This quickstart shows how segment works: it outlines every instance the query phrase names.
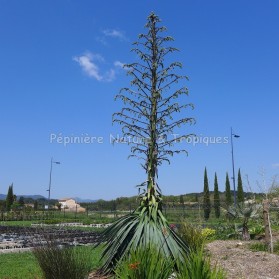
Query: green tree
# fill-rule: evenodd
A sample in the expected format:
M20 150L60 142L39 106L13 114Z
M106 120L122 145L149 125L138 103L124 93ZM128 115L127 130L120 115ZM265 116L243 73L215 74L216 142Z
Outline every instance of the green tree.
M183 207L184 205L184 200L183 195L180 195L180 203Z
M215 171L214 186L214 203L215 217L218 218L220 217L220 197L219 193L218 184L217 175Z
M37 211L38 209L38 201L36 199L34 202L34 210Z
M19 203L16 201L15 200L11 206L11 210L14 211L20 211L21 207Z
M204 217L205 220L208 220L210 216L211 208L210 196L209 187L208 179L207 174L207 170L205 167L204 176L204 184L203 199Z
M8 192L6 198L6 210L9 211L11 210L12 205L14 201L13 186L13 184L11 184L8 189Z
M108 271L112 269L120 258L129 252L131 248L144 245L153 242L157 247L161 247L166 256L174 258L182 258L182 253L188 249L183 242L171 228L163 215L162 208L162 196L157 182L158 174L158 167L164 162L170 163L170 157L177 153L183 152L187 154L187 150L178 150L174 148L175 143L185 140L192 134L182 134L178 136L174 136L179 127L186 124L191 124L195 122L193 118L185 116L184 109L193 108L193 104L185 104L176 100L182 95L188 95L188 90L185 86L177 87L178 81L187 80L185 76L179 75L175 72L183 66L178 62L169 63L168 55L178 50L168 45L173 39L169 36L164 35L166 28L160 25L160 19L152 12L145 25L147 32L139 35L139 40L134 43L135 47L131 50L139 56L139 62L125 65L128 75L132 77L131 88L123 88L115 98L124 102L124 108L113 115L113 122L122 125L123 138L130 139L127 143L131 145L131 155L143 160L142 166L146 172L147 178L145 182L140 185L139 206L133 213L117 220L108 230L104 232L100 240L106 242L103 257L105 261L103 270ZM174 92L170 90L174 84ZM184 118L180 119L181 114Z
M24 197L22 196L21 195L18 201L19 204L22 208L25 204Z
M117 212L117 204L115 200L112 200L111 209L111 211L115 212L116 210Z
M244 202L244 195L242 181L240 169L238 171L238 179L237 194L237 202L240 203Z
M225 191L225 199L226 207L229 208L229 207L232 203L232 198L231 194L230 183L228 173L226 173Z
M61 208L62 204L58 202L54 205L57 207L58 211L61 211Z
M6 201L4 200L0 200L0 210L1 212L5 211L6 205Z

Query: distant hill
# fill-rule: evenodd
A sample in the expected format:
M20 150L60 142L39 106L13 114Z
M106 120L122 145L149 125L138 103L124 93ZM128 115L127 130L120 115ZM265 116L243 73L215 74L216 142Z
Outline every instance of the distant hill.
M17 197L23 196L25 198L32 198L34 200L43 199L47 199L47 198L41 195L17 195Z
M18 198L22 196L25 198L30 198L34 200L42 199L46 199L44 196L40 195L17 195ZM6 195L4 194L0 194L0 200L4 200L6 199Z

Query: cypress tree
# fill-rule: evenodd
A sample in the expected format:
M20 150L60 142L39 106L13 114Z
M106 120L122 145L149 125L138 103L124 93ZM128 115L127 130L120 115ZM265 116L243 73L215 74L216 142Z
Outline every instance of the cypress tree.
M226 177L225 192L225 199L226 207L228 208L232 203L232 198L231 194L230 183L228 173L226 173Z
M237 195L237 202L240 203L244 202L244 195L242 181L240 169L238 171L238 180Z
M11 207L14 201L13 186L13 184L11 184L8 189L8 192L6 198L6 210L9 211L11 210Z
M215 217L218 218L220 217L220 197L219 193L218 184L217 175L215 171L214 186L214 205L215 213Z
M208 220L210 216L211 206L210 201L210 197L208 181L207 172L206 168L205 167L204 176L204 193L203 191L204 198L203 202L204 214L204 219L207 220Z

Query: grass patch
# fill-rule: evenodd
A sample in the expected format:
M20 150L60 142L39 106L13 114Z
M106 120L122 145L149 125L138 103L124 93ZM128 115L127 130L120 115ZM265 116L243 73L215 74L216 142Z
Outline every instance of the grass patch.
M7 279L20 279L24 278L27 279L42 278L42 274L39 266L34 256L31 252L25 252L23 253L16 253L0 254L0 278Z
M23 253L16 253L0 254L0 278L5 279L42 279L43 275L40 268L38 263L33 253L29 252L25 252ZM91 246L80 246L75 249L80 249L85 251L89 255L91 264L92 271L100 267L99 261L102 249L101 247L95 248Z
M255 251L261 251L268 252L268 247L265 243L259 242L257 243L251 243L249 246L250 250L257 252Z
M15 226L30 227L32 223L35 223L35 221L1 221L0 224L2 226Z
M253 243L249 245L250 250L255 251L260 251L269 252L269 248L268 245L267 245L263 242L259 242L257 243ZM279 240L273 243L273 252L274 254L278 254L279 256Z

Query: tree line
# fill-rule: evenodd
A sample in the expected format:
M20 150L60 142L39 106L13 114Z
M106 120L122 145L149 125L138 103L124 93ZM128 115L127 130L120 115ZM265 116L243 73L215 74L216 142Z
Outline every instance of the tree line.
M220 206L221 208L220 193L218 187L218 181L217 174L215 171L214 178L214 185L213 206L210 196L209 185L207 173L207 169L205 167L204 174L204 185L203 198L204 220L208 220L210 216L212 208L214 209L214 213L216 218L220 218ZM232 194L228 172L226 173L225 192L225 196L224 203L227 209L228 208L233 204ZM241 172L239 168L238 173L237 185L236 196L236 203L243 203L244 201L244 194L242 181Z
M7 194L5 199L1 200L0 201L0 211L2 212L19 211L25 209L31 209L31 208L36 211L44 209L44 207L47 203L47 200L44 198L36 199L36 200L32 198L20 196L18 198L14 193L14 189L13 182L8 188ZM57 200L52 200L49 202L53 205L57 204Z

